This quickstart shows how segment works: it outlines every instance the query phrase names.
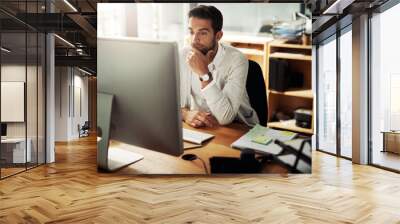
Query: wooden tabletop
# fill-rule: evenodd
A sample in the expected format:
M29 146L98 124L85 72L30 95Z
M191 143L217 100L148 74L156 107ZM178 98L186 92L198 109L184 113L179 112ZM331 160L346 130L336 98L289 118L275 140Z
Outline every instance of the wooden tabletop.
M115 141L111 141L110 150L114 147L122 148L143 155L144 159L125 168L117 172L124 174L206 174L202 161L198 159L193 161L186 161L179 157L174 156L146 149L129 145ZM226 126L222 126L215 128L208 128L194 129L183 122L183 128L185 128L208 133L215 135L213 139L206 143L203 147L185 150L183 154L194 154L205 162L209 173L210 169L209 158L214 157L212 156L240 157L240 151L236 149L231 148L230 145L250 129L244 124L234 123ZM264 172L285 173L285 169L275 168L264 169Z

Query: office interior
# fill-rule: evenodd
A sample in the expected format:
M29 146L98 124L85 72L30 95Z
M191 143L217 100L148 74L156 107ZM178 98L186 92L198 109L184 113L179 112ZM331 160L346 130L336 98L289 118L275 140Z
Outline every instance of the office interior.
M395 61L395 57L398 47L393 38L400 32L394 25L399 18L400 6L393 1L381 2L371 4L367 3L337 4L341 13L340 17L328 16L321 17L314 22L313 29L313 64L314 74L317 81L316 92L317 97L315 147L318 150L361 164L368 164L397 172L400 168L399 143L399 101L395 98L399 93L399 84L398 67Z
M16 121L5 121L7 132L6 138L20 138L22 143L22 167L1 166L0 191L9 198L2 197L1 214L13 213L6 205L15 199L40 195L43 190L34 189L26 193L24 184L37 185L56 192L49 199L65 201L76 199L78 194L105 199L91 201L84 197L77 200L88 201L94 206L109 206L101 203L115 203L115 207L132 209L132 201L114 201L107 196L123 191L129 192L129 199L138 200L142 197L150 197L151 207L141 203L143 210L154 208L155 194L159 197L165 194L183 204L176 194L176 190L191 189L190 185L205 184L194 190L200 195L210 195L207 200L198 196L199 202L216 207L191 220L208 222L214 218L228 222L247 223L255 220L233 217L228 219L224 209L234 213L234 208L215 202L228 192L236 195L241 189L247 192L237 198L258 204L262 202L280 209L254 210L270 217L267 221L277 220L290 213L291 221L356 222L396 223L400 218L397 212L400 204L392 199L398 197L399 146L397 134L399 106L395 96L399 88L395 54L399 44L394 41L398 30L395 24L399 19L400 5L395 1L307 1L289 6L287 16L291 19L294 11L301 11L303 7L313 13L311 59L302 60L312 63L311 92L292 92L284 94L271 91L270 96L287 98L295 97L305 101L313 111L313 125L311 130L297 129L300 133L313 135L313 167L311 175L283 176L273 177L274 187L280 187L274 193L284 194L289 192L289 196L278 196L265 200L260 197L254 202L250 197L254 190L259 193L270 189L268 178L252 177L217 178L200 180L196 177L175 178L121 177L116 174L98 174L96 169L96 143L94 129L96 125L96 48L94 32L119 36L142 35L153 38L179 38L184 43L179 27L185 26L183 13L198 3L183 4L176 9L180 13L171 15L172 24L166 24L164 7L176 7L174 3L161 7L150 4L143 5L153 11L152 19L142 20L148 23L134 30L128 22L119 20L118 6L114 5L109 20L119 21L120 27L97 27L97 19L98 3L107 1L4 1L0 2L1 36L1 81L7 94L16 91L18 84L23 83L24 94L15 100L24 101L23 118ZM86 210L60 203L58 208L62 215L45 219L55 221L94 219L96 215L100 221L115 221L115 216L93 208L93 216L84 216ZM140 222L162 221L174 223L190 220L179 215L171 217L162 212L151 215L139 209L141 217L118 211L120 218ZM247 42L250 34L258 33L264 19L274 21L285 13L280 13L274 17L256 19L254 23L259 24L252 29L237 21L230 25L232 41L240 48L244 47L237 39L237 33L243 33ZM86 121L90 123L89 137L79 138L78 123L81 127ZM319 210L319 215L302 208L299 204L311 207L317 205L330 209ZM41 18L47 12L57 13L46 24ZM44 220L41 214L26 212L25 216ZM229 190L232 184L240 185L237 180L242 179L247 185ZM289 200L294 194L305 196L301 202ZM23 220L21 213L9 218L2 216L7 220ZM253 58L262 66L266 66L259 55ZM33 202L25 202L21 207L36 206ZM34 183L30 177L40 179L43 184ZM249 54L260 54L256 51L242 49ZM161 203L165 210L172 213L180 209L168 209ZM290 121L283 124L288 128L294 127ZM237 12L227 16L235 20ZM22 186L18 189L11 189L10 185ZM346 204L343 198L353 199ZM16 85L7 91L7 85ZM279 129L288 130L277 123ZM70 193L69 199L61 196ZM218 7L222 7L222 3L214 3ZM28 162L28 150L32 156ZM308 189L298 188L303 184ZM163 221L156 214L164 216ZM318 197L309 192L317 192ZM12 94L22 95L20 91Z
M69 17L62 18L60 11L71 10L65 3L54 1L1 1L1 8L1 97L1 128L2 134L0 175L2 179L47 163L53 163L55 159L55 144L64 144L69 141L75 141L94 132L96 123L96 60L95 51L96 41L95 28L90 35L84 36L82 28ZM51 12L54 16L50 18L45 16ZM81 16L73 19L79 20Z
M260 77L256 84L263 82L261 86L247 83L246 89L249 95L250 101L263 100L264 107L257 112L263 122L269 121L268 125L260 122L261 125L294 132L309 138L313 132L313 126L311 118L306 127L296 124L294 117L295 110L300 109L312 112L313 108L313 100L311 70L311 19L310 12L301 4L278 3L272 4L265 3L253 4L215 3L214 5L220 10L224 17L223 35L221 40L224 44L234 46L242 52L252 64L260 67L260 74L256 73L249 68L248 76ZM111 73L108 69L111 65L103 66L108 61L127 54L120 46L123 42L126 48L133 48L137 45L137 52L147 52L142 49L140 44L129 45L123 38L119 44L116 40L115 47L104 48L109 45L111 41L104 38L116 38L137 37L142 40L157 41L177 41L180 54L183 47L187 47L190 41L189 31L187 22L190 9L199 4L180 3L160 4L110 4L98 4L98 52L118 53L114 56L98 54L98 72L106 76ZM203 131L216 136L209 143L198 149L189 150L185 153L192 153L204 160L208 170L216 172L214 168L218 166L217 162L211 162L213 157L223 156L239 157L239 151L234 149L237 138L224 137L225 144L221 144L220 139L224 133L231 133L235 136L242 136L250 129L245 124L242 129L228 124L225 131L194 129L198 131ZM171 169L170 163L187 168L186 162L176 158L172 158L156 153L131 148L130 150L143 155L144 159L130 166L131 173L148 174L194 174L199 172L197 164L193 168ZM287 89L278 89L277 85L273 83L268 71L272 71L275 61L281 61L288 62L288 67L302 79L300 85ZM299 31L299 38L287 43L278 38L277 34L271 33L272 25L286 23L296 27ZM99 91L103 93L114 93L109 84L105 84L106 77L99 77ZM155 168L156 164L151 164L152 158L164 158L169 164L158 164L159 168ZM295 165L296 156L287 160L284 156L279 158L285 164ZM263 87L267 89L259 92L264 95L250 95L249 90ZM311 161L307 164L300 160L299 166L305 165L309 169L301 168L302 172L310 173ZM164 64L165 59L153 55L153 64ZM139 142L141 147L148 148L154 147L153 142L146 144L143 137ZM115 127L113 131L118 133L118 128L128 123L119 124L114 120ZM119 76L124 77L128 76L115 72L115 83L119 82ZM310 157L311 148L307 146L303 153ZM115 91L115 103L123 97ZM168 151L175 156L178 152L172 153L168 150L156 148L158 152ZM238 17L247 17L250 21L243 22ZM279 149L271 149L275 155L279 155ZM140 117L141 112L137 111L130 112ZM262 148L256 156L264 156L261 150L267 150ZM186 130L189 126L184 124L184 141ZM144 61L138 64L151 64L152 62ZM124 112L120 109L118 115L123 116ZM136 76L141 76L140 70L137 70ZM121 64L120 67L125 68L129 65ZM154 131L149 131L149 135L155 135ZM207 173L202 168L199 173ZM160 143L167 141L160 138ZM153 114L154 118L162 116ZM115 140L123 139L115 136ZM149 76L153 71L147 71ZM222 148L217 153L216 148ZM99 104L99 108L106 106ZM245 168L242 172L249 172ZM179 54L180 60L184 57ZM125 125L122 130L128 129ZM290 167L288 172L293 172ZM158 109L147 109L153 111ZM247 145L241 147L252 147Z

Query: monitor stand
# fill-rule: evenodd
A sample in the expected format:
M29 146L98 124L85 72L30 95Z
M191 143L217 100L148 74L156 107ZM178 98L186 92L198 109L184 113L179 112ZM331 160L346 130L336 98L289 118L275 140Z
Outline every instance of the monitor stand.
M97 126L98 124L97 133L98 138L97 147L97 166L99 171L108 172L112 172L122 168L143 159L142 155L135 153L119 148L113 147L109 148L111 130L110 129L112 113L113 99L114 95L103 93L97 92Z

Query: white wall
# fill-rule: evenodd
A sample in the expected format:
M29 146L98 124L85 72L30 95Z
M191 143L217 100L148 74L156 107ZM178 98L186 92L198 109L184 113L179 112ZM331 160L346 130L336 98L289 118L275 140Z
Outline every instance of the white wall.
M224 21L224 30L246 32L258 32L260 28L265 22L276 21L288 21L292 20L293 13L300 11L300 3L255 3L251 4L245 3L216 3L212 4L204 3L206 5L213 5L220 10L223 15Z
M56 67L55 70L55 141L68 141L68 120L69 114L68 110L69 106L68 100L69 100L68 90L70 81L70 77L68 75L68 67Z
M139 19L137 16L137 9L136 4L112 3L102 3L97 5L98 15L98 36L117 37L124 37L128 36L132 37L137 36L137 20ZM145 5L151 5L150 3Z
M88 104L89 106L88 97L88 77L86 76L84 77L80 75L81 73L76 74L77 70L75 70L74 81L73 86L74 84L74 97L73 95L74 103L73 101L74 106L72 110L72 122L71 126L72 126L71 134L74 138L78 137L79 133L77 128L78 124L81 126L83 125L85 121L88 121Z
M88 119L88 77L82 75L84 74L75 68L67 67L56 67L56 80L55 103L55 112L56 128L55 141L67 141L79 138L78 137L78 124L83 125ZM81 114L78 105L81 105Z
M102 3L98 5L98 36L116 37L136 36L147 39L153 39L172 40L177 41L180 46L183 45L185 36L188 32L187 27L187 15L190 9L196 3L170 3L166 4L148 3L122 3L118 4L112 3ZM293 13L300 11L300 3L250 3L203 3L206 5L214 5L220 10L224 18L223 31L235 31L257 33L265 22L278 21L292 21ZM136 29L137 33L131 32L128 29Z
M26 120L23 122L7 122L7 137L11 138L15 137L19 138L27 136L31 141L31 148L33 161L36 162L37 154L35 153L39 153L39 163L44 163L44 133L45 135L44 127L45 123L44 118L44 86L42 68L35 66L26 65L16 64L3 64L1 67L1 81L7 82L24 82L26 86L26 108L24 103L21 113L26 113ZM10 110L10 108L1 108L1 110ZM3 98L8 96L2 96Z
M26 74L26 70L28 75L35 74L36 76L36 67L31 66L25 67L25 65L10 64L6 65L1 65L1 81L11 81L26 82L25 78ZM26 122L7 122L7 137L25 137L25 126ZM33 113L28 113L28 122L36 121L36 117L32 117ZM36 97L36 88L34 92L28 92L27 95L29 97ZM33 126L32 124L28 124L28 128ZM1 108L1 110L5 110L8 108ZM26 99L30 102L33 100ZM36 81L34 84L36 85ZM36 116L36 114L33 115Z

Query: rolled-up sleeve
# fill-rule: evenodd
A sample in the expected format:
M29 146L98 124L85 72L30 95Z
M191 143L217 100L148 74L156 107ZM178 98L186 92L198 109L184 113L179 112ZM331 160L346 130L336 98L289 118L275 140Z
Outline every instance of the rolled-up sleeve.
M247 76L248 70L248 61L244 55L240 53L236 53L231 59L232 65L226 72L228 72L227 79L225 84L221 90L214 81L210 83L204 88L202 90L203 97L205 98L210 109L212 113L216 118L221 125L225 125L230 123L234 120L238 113L239 108L243 98L246 85Z

